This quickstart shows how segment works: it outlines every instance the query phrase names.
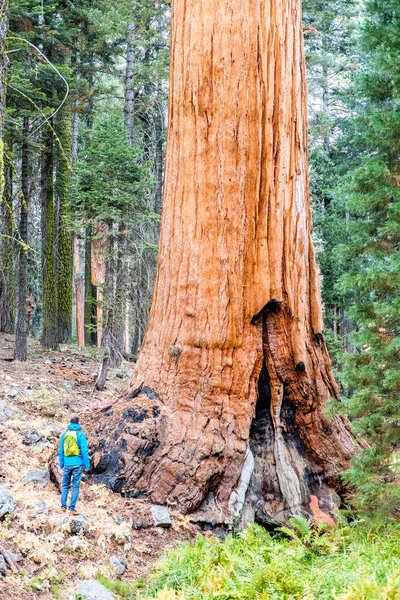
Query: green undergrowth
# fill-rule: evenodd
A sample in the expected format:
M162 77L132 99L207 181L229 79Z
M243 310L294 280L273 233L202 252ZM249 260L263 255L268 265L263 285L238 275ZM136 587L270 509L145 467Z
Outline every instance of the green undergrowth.
M114 594L116 598L135 599L180 600L360 600L400 600L400 524L390 518L383 522L354 522L350 524L344 520L332 531L323 527L313 530L304 518L298 517L291 520L291 528L283 528L279 533L272 535L256 524L251 525L237 537L230 535L222 542L213 537L209 539L199 536L193 544L181 544L167 553L156 566L153 575L149 580L132 583L100 579Z

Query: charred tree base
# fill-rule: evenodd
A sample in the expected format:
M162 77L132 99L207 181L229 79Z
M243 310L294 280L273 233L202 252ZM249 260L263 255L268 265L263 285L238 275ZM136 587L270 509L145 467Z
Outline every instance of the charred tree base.
M273 414L271 410L271 389L268 371L264 363L259 380L259 392L256 409L250 432L250 449L253 467L240 519L242 525L252 521L258 522L268 528L286 523L291 516L301 515L315 522L322 520L334 526L333 513L340 505L340 496L328 484L323 469L315 464L302 442L296 421L295 407L284 393L279 418L279 429L275 429Z
M254 325L259 328L263 343L263 360L257 375L258 391L256 404L249 407L248 429L241 438L235 433L232 413L215 412L214 405L195 411L182 407L174 410L152 389L143 383L110 406L88 417L85 424L92 450L92 482L103 484L120 494L131 497L147 497L153 502L172 505L186 513L193 513L193 520L217 526L256 521L268 527L281 525L294 515L302 515L317 522L321 520L334 525L334 511L340 504L339 494L342 490L340 472L347 468L350 457L357 449L346 420L337 417L329 421L323 414L324 401L335 393L323 340L316 336L309 344L302 363L295 362L289 336L291 316L285 307L279 305L261 315Z

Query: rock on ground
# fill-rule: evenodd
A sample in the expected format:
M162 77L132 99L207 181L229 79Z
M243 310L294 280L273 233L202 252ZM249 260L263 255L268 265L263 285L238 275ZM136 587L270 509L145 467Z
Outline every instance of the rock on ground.
M5 421L8 419L12 418L18 411L18 409L12 404L8 402L4 401L0 401L0 421Z
M82 596L84 600L114 600L113 596L107 588L95 580L91 579L82 582L79 586L77 592L78 595Z
M3 556L1 554L0 557L0 574L2 575L6 575L7 569L7 565L5 560Z
M151 509L152 514L155 525L159 527L168 527L171 525L171 521L170 517L169 512L166 508L162 506L154 505Z
M21 435L24 441L22 442L26 445L41 446L49 445L54 442L54 440L58 438L63 431L58 427L52 425L47 427L30 429L21 431Z
M117 574L122 575L125 571L127 566L126 562L119 557L115 555L114 555L110 557L110 562L114 570Z
M42 487L46 487L50 480L49 473L46 469L41 469L35 468L29 470L23 480L24 483L39 483Z
M87 531L88 520L82 515L78 515L71 518L69 524L69 529L71 534L74 535L82 534L85 535Z
M47 505L43 500L35 505L35 510L36 514L48 514L49 510Z
M8 513L14 512L17 508L17 507L9 490L5 486L0 486L0 518L1 518Z

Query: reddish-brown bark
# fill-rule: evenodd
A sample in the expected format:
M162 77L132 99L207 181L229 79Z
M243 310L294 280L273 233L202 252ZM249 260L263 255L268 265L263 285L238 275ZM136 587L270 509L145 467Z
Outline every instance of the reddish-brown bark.
M334 489L340 487L339 472L347 467L350 456L356 448L346 422L338 417L330 421L322 413L326 400L338 394L324 340L319 281L311 238L311 216L308 196L305 69L302 42L300 0L250 0L244 4L231 0L176 0L172 3L171 68L166 174L160 246L155 290L148 328L130 387L125 397L103 412L90 416L87 423L94 453L94 478L128 495L145 494L158 503L173 502L186 511L198 511L198 519L225 522L241 517L267 523L280 523L295 513L329 512L338 502Z
M76 303L76 322L77 344L80 348L84 346L84 284L82 272L81 247L82 242L79 236L75 236L73 243L73 259L75 283Z

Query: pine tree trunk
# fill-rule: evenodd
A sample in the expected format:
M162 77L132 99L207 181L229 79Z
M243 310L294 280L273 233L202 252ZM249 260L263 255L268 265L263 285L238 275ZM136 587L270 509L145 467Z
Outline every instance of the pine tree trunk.
M124 107L125 123L128 139L132 146L134 142L134 68L135 60L134 37L135 23L129 23L127 29L127 51L126 60L125 83L124 95L125 97Z
M0 331L7 333L14 333L15 329L16 295L15 289L16 285L15 276L14 254L13 245L13 200L12 167L11 161L12 153L12 145L10 140L6 141L6 135L4 147L8 158L5 157L4 166L4 187L3 200L1 209L2 213L2 232L4 236L2 240L1 251L0 284Z
M311 237L311 216L308 196L306 95L300 0L238 3L231 0L175 0L172 4L171 67L166 174L158 267L150 320L129 391L109 409L89 417L86 424L93 442L95 479L127 495L147 495L156 503L174 502L184 511L197 511L201 520L228 522L243 516L268 524L284 522L290 515L300 513L320 519L321 511L327 516L338 503L339 477L356 448L346 421L338 416L330 420L322 413L327 400L339 394L324 341L319 279Z
M115 237L112 231L112 226L110 223L109 228L108 247L106 267L105 290L105 298L107 319L103 335L104 356L95 383L96 390L103 390L106 382L109 368L114 366L115 356L115 307L116 303L114 279L115 279Z
M124 349L124 336L125 318L127 310L127 286L128 272L126 259L127 255L127 231L122 222L118 230L118 244L116 268L114 307L114 344L112 352L112 364L113 368L120 368Z
M43 322L42 343L45 348L56 350L58 349L58 335L57 318L58 314L57 305L57 281L55 247L55 213L53 173L54 164L53 153L53 139L51 129L46 127L43 133L42 140L41 169L42 234L42 267L43 289Z
M143 315L143 305L142 282L142 271L144 260L144 254L142 248L137 259L137 267L135 270L135 285L133 289L133 316L134 314L132 330L132 344L131 351L133 356L137 357L143 338L143 330L145 326Z
M97 297L96 288L92 283L92 259L91 238L92 234L91 227L86 229L85 236L85 263L84 276L85 280L84 293L84 333L85 345L97 346L97 336L96 309Z
M6 89L5 85L6 81L6 72L8 61L6 50L6 41L8 30L8 0L0 0L0 175L0 198L3 197L5 183L3 178L4 168L4 121L5 111Z
M84 327L84 292L81 259L82 252L81 243L81 238L77 235L75 235L73 245L73 251L74 273L75 285L76 311L76 321L77 343L78 347L83 347L85 342Z
M18 282L18 297L15 348L14 357L17 361L27 361L27 334L28 326L27 303L28 292L27 281L27 276L28 258L27 253L28 231L29 184L29 151L28 146L29 124L29 118L25 116L23 119L22 142L21 161L21 190L22 194L21 203L19 229L20 242L19 251Z
M83 347L85 342L84 315L84 279L82 271L82 234L75 234L73 241L73 263L75 290L75 315L76 321L77 343L78 347ZM73 165L78 161L78 144L79 124L78 101L73 102L73 109L71 127L71 161Z
M67 343L71 340L72 320L73 272L72 234L69 222L70 207L69 192L71 173L71 112L68 103L61 112L57 126L57 131L61 146L58 151L56 186L59 205L58 217L57 280L57 338L59 343Z
M14 321L12 295L12 290L9 285L12 284L13 264L13 254L12 241L9 239L12 234L12 198L10 172L10 166L5 159L5 140L4 125L6 90L5 84L6 78L6 70L8 62L6 51L6 40L8 29L8 0L0 0L0 198L2 205L2 233L6 236L2 239L1 256L2 260L0 275L0 330L6 332L14 332Z
M162 205L163 177L164 157L164 117L161 97L162 97L161 83L158 85L157 102L154 119L155 149L155 212L161 213Z

